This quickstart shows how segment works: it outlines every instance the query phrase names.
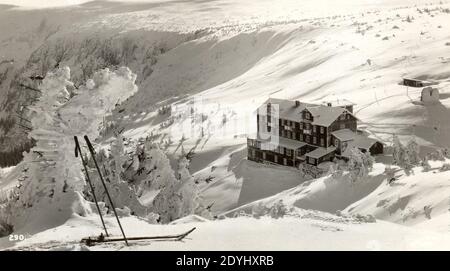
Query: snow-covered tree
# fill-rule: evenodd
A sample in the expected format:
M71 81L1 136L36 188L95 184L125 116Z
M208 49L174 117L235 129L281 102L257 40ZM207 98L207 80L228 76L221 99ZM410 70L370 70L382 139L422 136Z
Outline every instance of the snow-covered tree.
M180 192L182 204L181 209L181 216L185 216L191 214L193 214L199 205L198 202L198 188L194 181L194 177L190 174L189 169L189 160L183 154L178 161L178 177L180 184Z
M399 165L401 168L404 164L406 154L406 152L405 148L400 141L397 135L394 134L393 137L393 154L394 164Z
M427 154L424 158L423 160L422 158L421 165L423 167L423 171L426 172L428 172L431 168L431 166L428 159L429 159Z
M443 163L443 164L440 169L440 171L449 171L450 169L450 163Z
M347 168L349 171L352 181L356 181L356 180L364 177L367 176L373 164L373 160L370 156L363 153L357 148L353 147L350 151L349 159L347 163Z
M141 204L138 199L134 190L125 178L125 166L129 160L126 153L123 143L123 136L117 134L117 136L111 145L111 149L108 158L102 158L105 160L101 163L103 167L102 172L103 176L106 181L106 185L112 199L115 207L121 209L128 208L132 214L143 216L147 215L148 211L146 207ZM93 166L92 171L90 175L94 184L96 196L98 200L104 202L108 208L111 208L110 204L103 186L97 172ZM90 195L90 191L88 189L86 194Z
M153 212L159 214L160 222L163 223L168 223L180 217L181 215L182 198L179 192L180 183L176 177L174 172L167 157L161 149L155 144L148 141L146 143L145 150L146 154L144 165L144 170L145 178L140 182L138 190L138 195L145 206L151 206ZM157 192L155 197L155 191Z
M280 200L273 204L270 208L268 212L271 217L274 218L281 218L285 215L287 214L288 210L285 205L283 201L283 200L280 199Z
M61 212L60 217L69 217L75 212L81 214L89 213L89 207L84 202L82 194L86 184L80 159L74 156L74 135L87 135L93 142L98 136L104 116L109 114L116 105L137 91L137 87L134 83L137 76L125 67L112 72L107 69L101 71L102 74L107 74L108 78L100 82L93 79L91 83L80 87L76 91L70 79L70 70L67 66L48 73L39 88L41 96L30 108L30 116L32 130L29 135L36 141L36 146L25 156L23 163L30 167L25 174L27 178L17 192L18 194L17 200L11 202L14 218L12 218L13 224L21 226L25 223L30 223L33 219L44 221L46 215L54 216L54 212ZM53 221L50 217L47 221Z
M259 202L259 203L253 206L252 209L252 214L254 218L259 218L269 213L269 208L267 208L263 202Z
M409 157L409 163L413 165L417 165L420 163L421 159L419 153L420 155L420 147L416 140L414 136L408 143L406 147L407 153Z

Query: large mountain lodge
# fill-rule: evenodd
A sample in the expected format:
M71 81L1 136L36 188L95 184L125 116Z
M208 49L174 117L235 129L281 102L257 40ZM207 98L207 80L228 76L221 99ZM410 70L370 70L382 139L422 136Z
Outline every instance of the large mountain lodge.
M353 114L353 104L341 104L334 105L330 103L326 105L321 105L288 100L270 98L258 108L257 117L257 137L247 139L248 151L248 159L257 162L266 162L295 167L304 162L310 165L316 166L325 161L332 161L336 158L348 159L351 148L355 147L364 152L368 151L373 155L383 153L383 143L363 135L357 132L357 119Z

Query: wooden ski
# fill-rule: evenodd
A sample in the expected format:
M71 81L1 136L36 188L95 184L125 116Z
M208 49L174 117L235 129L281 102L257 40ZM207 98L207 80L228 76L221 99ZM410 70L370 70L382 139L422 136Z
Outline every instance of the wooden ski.
M183 240L186 236L193 232L196 228L195 227L184 233L174 235L158 236L136 237L127 237L128 242L129 241L150 240L158 240L175 241L179 241ZM124 241L124 238L116 237L118 238L110 237L105 237L102 233L100 236L96 237L90 237L84 238L80 241L88 246L93 246L99 243L117 242Z

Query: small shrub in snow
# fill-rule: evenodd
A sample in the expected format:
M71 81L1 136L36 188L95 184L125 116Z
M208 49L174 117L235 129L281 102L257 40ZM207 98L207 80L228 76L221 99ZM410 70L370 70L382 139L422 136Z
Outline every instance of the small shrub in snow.
M356 180L367 176L369 171L372 169L374 161L373 157L370 156L370 153L362 153L359 149L354 147L350 150L350 154L349 159L347 163L347 169L349 170L352 181L356 181Z
M6 236L10 235L13 231L13 226L5 222L0 220L0 238Z
M423 167L423 171L425 172L429 172L427 171L431 170L431 166L428 160L428 159L427 155L421 162L421 166Z
M282 200L278 200L272 207L270 207L268 214L273 218L278 219L276 218L281 218L285 215L286 215L288 210L287 209Z
M233 217L236 218L246 216L246 217L250 216L243 210L241 210L239 211L234 213Z
M129 207L125 206L122 208L116 208L116 212L118 215L118 216L122 217L126 217L131 215L131 211Z
M450 169L450 163L444 163L440 169L440 171L449 171Z
M432 160L443 161L445 160L445 158L443 150L439 149L430 154Z
M159 215L152 212L151 212L145 216L144 219L146 221L151 224L157 224L159 220Z
M259 218L265 215L269 212L269 209L261 202L257 203L259 204L253 206L252 210L252 214L254 218Z
M375 217L369 214L367 215L357 214L354 216L357 221L368 223L375 223L376 221Z

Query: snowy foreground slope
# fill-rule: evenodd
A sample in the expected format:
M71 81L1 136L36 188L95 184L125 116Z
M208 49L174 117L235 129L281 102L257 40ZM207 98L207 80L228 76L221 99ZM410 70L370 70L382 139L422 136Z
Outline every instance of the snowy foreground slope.
M132 147L139 138L153 135L174 164L182 149L195 151L190 170L199 183L201 200L222 220L206 221L197 217L189 217L174 225L154 225L131 215L122 219L129 236L176 233L198 227L184 242L151 242L135 244L128 249L122 243L88 248L113 250L122 249L167 250L250 249L361 250L450 249L449 172L439 170L445 162L431 161L432 170L425 172L417 166L408 177L400 168L396 173L397 180L390 185L384 168L391 163L391 156L380 157L368 177L356 183L328 176L311 180L296 170L257 164L246 160L246 135L256 130L254 111L268 96L319 103L344 99L355 103L355 115L361 120L360 127L389 146L394 132L406 143L414 134L421 147L422 155L435 148L450 147L450 34L450 5L448 1L417 1L411 0L379 1L294 1L159 1L143 0L126 4L115 1L90 2L71 8L32 10L0 7L0 93L1 117L13 116L16 109L30 98L10 86L17 76L43 74L57 64L70 66L75 85L82 84L98 69L126 65L137 75L138 92L115 110L112 118L124 132ZM47 249L78 250L87 248L79 245L80 238L100 233L99 220L94 210L83 217L75 213L66 213L51 223L36 220L15 231L28 239L15 244L1 237L0 249ZM424 105L419 102L421 89L407 88L398 84L403 76L432 80L440 92L439 103ZM269 207L281 199L292 210L282 218L274 219L267 216L258 219L248 216L259 203ZM13 189L26 165L22 163L16 167L0 170L0 191ZM19 127L4 132L8 141L0 147L7 148L27 138ZM112 135L105 135L96 144L108 148L113 140ZM172 107L172 114L159 114L158 109L165 104ZM108 217L108 227L117 227L112 217ZM364 215L373 215L377 220L365 219ZM28 18L19 25L17 18Z
M197 229L181 242L169 242L133 241L127 248L124 243L119 242L89 247L79 243L82 237L98 235L99 220L96 216L71 218L62 226L44 231L25 241L20 242L9 249L28 250L212 250L359 250L450 250L450 235L424 230L419 230L387 222L367 223L351 219L345 219L317 212L306 212L300 210L297 214L279 219L273 219L269 217L256 218L248 217L230 218L225 220L192 222L199 220L194 217L189 217L179 224L173 225L150 225L146 222L133 217L122 218L122 222L128 236L141 236L164 235L185 232L193 227ZM108 227L112 228L114 234L119 235L120 231L110 216L107 221ZM260 240L264 235L264 241Z

